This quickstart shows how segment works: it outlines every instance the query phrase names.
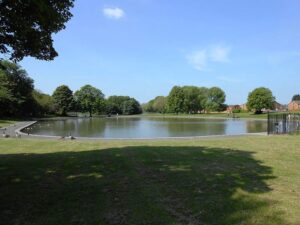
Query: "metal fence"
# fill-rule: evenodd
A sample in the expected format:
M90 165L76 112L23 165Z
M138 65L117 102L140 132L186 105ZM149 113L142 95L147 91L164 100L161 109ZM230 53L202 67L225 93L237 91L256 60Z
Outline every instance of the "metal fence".
M284 112L286 113L269 113L268 116L268 134L300 134L300 113L290 113Z

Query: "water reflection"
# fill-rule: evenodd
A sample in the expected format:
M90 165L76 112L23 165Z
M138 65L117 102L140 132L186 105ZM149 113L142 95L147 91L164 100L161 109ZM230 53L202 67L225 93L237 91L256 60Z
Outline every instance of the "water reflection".
M111 118L73 118L54 120L40 121L25 131L33 134L62 136L67 136L71 135L79 137L93 137L116 138L143 138L166 137L204 136L211 135L236 134L244 133L263 132L267 131L267 123L264 121L228 120L224 119L180 118L148 117L115 117Z
M247 133L253 133L261 131L266 132L267 130L267 122L255 121L247 121Z

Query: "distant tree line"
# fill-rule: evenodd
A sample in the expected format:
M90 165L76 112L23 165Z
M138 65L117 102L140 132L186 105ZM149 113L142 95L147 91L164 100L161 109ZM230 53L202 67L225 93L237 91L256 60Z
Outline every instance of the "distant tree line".
M221 88L217 87L208 88L204 87L188 86L179 87L181 86L174 86L171 90L168 96L159 96L145 104L143 106L144 111L148 112L165 113L187 113L192 114L204 112L219 111L224 111L226 108L225 102L226 98L225 92Z
M88 113L90 117L94 114L104 114L111 115L115 114L126 115L139 114L143 112L139 102L135 99L128 96L111 96L106 99L102 91L90 85L86 85L82 87L74 93L68 86L62 85L56 88L52 95L45 94L38 90L34 90L34 81L28 75L26 71L17 64L4 60L0 62L0 117L27 117L53 115L66 116L68 112L77 112Z

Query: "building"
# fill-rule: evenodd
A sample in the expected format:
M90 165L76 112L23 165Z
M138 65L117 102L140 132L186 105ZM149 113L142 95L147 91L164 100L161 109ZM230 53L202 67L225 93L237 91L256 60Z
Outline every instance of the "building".
M274 110L277 111L286 111L287 110L287 106L279 103L277 102L275 102L274 105Z
M234 111L235 110L241 110L241 107L238 105L229 105L226 110L226 111L230 113Z
M288 106L288 110L291 111L300 111L300 101L293 101L289 103Z
M248 111L247 104L246 103L241 105L240 104L240 108L244 111Z
M276 111L286 111L287 109L287 105L284 105L277 102L275 102L274 105L273 110ZM248 110L246 102L245 104L243 104L239 106L241 110L245 111L249 111ZM263 112L273 111L272 110L268 109L262 109Z

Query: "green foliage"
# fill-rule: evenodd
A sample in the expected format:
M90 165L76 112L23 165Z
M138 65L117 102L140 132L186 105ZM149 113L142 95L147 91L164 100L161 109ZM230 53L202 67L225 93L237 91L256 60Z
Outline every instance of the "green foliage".
M208 90L207 100L206 103L206 107L205 107L207 111L215 111L220 112L218 111L223 111L225 107L224 108L224 104L226 97L225 92L221 89L217 87L213 87L209 89Z
M106 110L107 114L111 115L112 114L118 114L131 115L143 113L139 102L135 99L128 96L111 96L107 99L106 103L107 102L106 106L107 108Z
M203 87L200 88L195 86L185 86L183 87L182 87L184 94L184 112L191 114L196 113L199 111L201 111L206 108L205 107L206 99L207 99L208 89Z
M209 89L205 87L187 86L180 87L175 85L171 91L168 97L159 96L154 99L143 105L144 110L147 112L158 112L163 113L167 112L174 113L184 113L193 114L201 112L204 110L209 111L223 111L226 107L224 103L226 98L226 96L223 90L217 87L214 87Z
M33 110L35 102L32 96L32 92L34 88L33 81L31 78L29 78L25 70L21 69L19 65L12 63L8 61L0 61L0 106L1 110L0 112L0 116L27 116L35 114Z
M0 53L5 54L10 54L12 60L22 60L23 57L30 56L44 60L51 60L58 55L53 46L52 34L56 33L65 28L65 23L70 19L72 15L69 10L73 5L73 0L33 0L35 1L21 0L16 1L8 0L0 0Z
M293 96L292 101L300 101L300 94L297 94Z
M199 110L200 106L200 103L198 99L199 92L199 88L194 86L183 86L182 89L184 93L184 111L190 113L195 113Z
M98 89L90 85L86 85L82 87L81 86L80 90L76 91L74 95L76 103L77 103L81 112L89 112L90 117L91 117L93 113L105 110L100 107L104 107L104 102L103 104L104 98L104 94Z
M232 113L241 113L243 111L240 109L234 109L233 108Z
M168 112L167 111L167 97L161 96L157 96L155 99L151 100L147 103L143 105L143 109L147 112L164 113Z
M123 102L122 107L123 105L123 109L122 113L125 115L131 115L138 114L142 113L142 110L140 105L138 101L133 98L130 98L130 99Z
M165 113L167 110L167 97L161 96L159 96L155 98L153 104L153 106L152 106L155 111L161 113Z
M37 104L37 113L42 116L43 115L55 114L55 110L52 96L45 94L40 91L36 90L34 90L32 94Z
M110 114L123 114L123 103L126 101L130 100L130 97L128 96L110 96L107 100L107 113Z
M263 87L262 87L254 89L251 93L250 91L248 98L247 105L248 110L251 110L255 111L256 114L260 114L262 111L262 109L273 109L274 107L275 102L275 98L272 93L270 89Z
M52 96L56 113L62 116L68 115L67 114L67 112L71 110L73 106L74 102L73 93L68 86L64 85L60 85L62 86L57 87Z
M199 108L198 111L200 111L200 112L204 110L206 110L206 104L208 96L208 91L209 89L205 87L199 87L199 88L198 92L199 90L198 98L199 106L198 104Z
M106 114L107 106L107 101L103 98L101 98L97 100L97 102L95 112L97 112L98 115L102 115Z
M177 114L184 111L184 96L185 98L184 92L182 88L178 86L174 86L171 91L168 97L167 106L168 104L168 111L172 113L176 113Z
M150 100L149 102L142 104L142 107L143 111L148 112L152 112L150 113L156 112L153 107L154 99Z

